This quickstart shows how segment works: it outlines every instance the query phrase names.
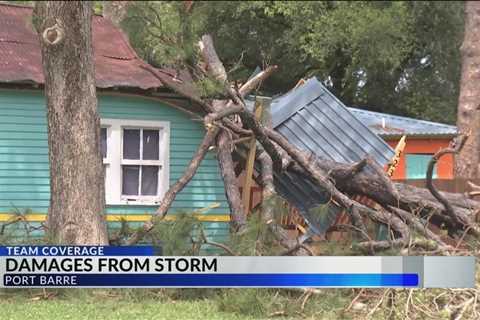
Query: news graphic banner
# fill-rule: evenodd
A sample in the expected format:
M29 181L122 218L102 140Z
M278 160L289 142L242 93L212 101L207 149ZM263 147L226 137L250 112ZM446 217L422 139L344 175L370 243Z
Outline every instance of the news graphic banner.
M276 287L317 287L348 288L353 287L386 288L475 288L475 258L463 256L434 257L430 256L352 256L278 257L272 256L266 257L162 256L158 255L161 251L154 247L146 246L116 247L106 246L9 246L0 248L0 287L7 288L141 288L159 288L174 287L178 288L237 287Z

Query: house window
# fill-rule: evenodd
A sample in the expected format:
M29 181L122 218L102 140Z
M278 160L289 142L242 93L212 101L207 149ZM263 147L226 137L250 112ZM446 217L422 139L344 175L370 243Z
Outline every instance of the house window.
M150 205L159 203L169 184L169 122L106 119L102 119L101 144L105 168L105 180L106 200L107 204L121 204Z
M434 154L406 154L406 179L426 179L426 174L429 162L433 155ZM433 178L437 178L436 166L433 173Z

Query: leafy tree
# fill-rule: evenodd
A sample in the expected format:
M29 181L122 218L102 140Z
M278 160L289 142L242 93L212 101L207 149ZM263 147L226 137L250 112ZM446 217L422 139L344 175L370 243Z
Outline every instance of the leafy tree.
M173 2L141 2L131 6L129 17L124 25L134 45L149 62L158 65L178 63L193 56L192 40L202 33L208 32L213 35L218 50L233 79L245 81L257 67L275 63L280 66L279 71L263 87L266 94L276 94L285 92L293 87L300 78L315 75L324 81L341 100L348 104L375 110L448 122L454 122L460 70L459 47L462 39L463 25L463 2L347 2L301 1L291 2L269 1L237 2L224 1L220 2L195 2L188 17L184 17L183 3ZM145 19L149 27L145 28Z

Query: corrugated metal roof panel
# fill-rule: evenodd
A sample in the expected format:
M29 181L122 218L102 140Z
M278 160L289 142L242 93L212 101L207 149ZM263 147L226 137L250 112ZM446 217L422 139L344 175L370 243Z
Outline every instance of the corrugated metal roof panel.
M23 6L0 3L0 82L9 83L21 83L30 82L43 84L44 80L39 41L31 21L32 17L32 8ZM136 54L129 44L123 32L109 21L101 16L94 16L92 26L93 30L92 35L97 87L103 88L118 87L131 87L144 89L162 87L162 83L149 72L139 67L144 63Z
M307 223L313 233L320 234L324 234L330 226L334 224L337 215L343 211L342 209L330 201L331 198L328 192L327 192L309 180L302 177L293 172L284 172L280 174L275 174L275 187L277 192L291 204L297 208ZM320 215L313 209L323 205L328 205L326 213Z
M454 136L458 134L457 127L450 125L422 120L400 116L375 112L354 108L348 108L354 115L374 132L379 135L384 137L405 135L410 136Z
M275 129L281 133L289 140L301 149L312 152L318 156L343 163L352 163L360 160L369 155L382 166L388 163L394 154L392 148L360 121L332 94L315 78L311 78L304 84L285 95L275 99L272 103L272 122Z
M393 157L394 151L383 140L360 121L332 94L315 78L311 78L301 86L280 97L273 99L271 107L273 128L286 137L288 141L303 150L310 151L318 157L344 163L351 163L359 161L369 155L383 166ZM294 172L275 173L275 184L277 192L298 209L307 222L314 233L322 234L331 226L342 209L330 202L331 198L330 194L309 179L301 176ZM328 208L324 214L319 214L313 209L328 203ZM247 102L247 107L253 110L253 102Z

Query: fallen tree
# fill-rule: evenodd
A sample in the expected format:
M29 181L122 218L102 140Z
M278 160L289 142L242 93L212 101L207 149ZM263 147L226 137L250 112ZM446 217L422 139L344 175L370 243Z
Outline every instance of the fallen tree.
M203 117L206 129L206 135L183 175L168 191L153 219L131 237L127 243L132 244L138 241L153 228L155 222L164 217L175 197L186 185L194 175L211 144L215 146L228 201L231 210L232 232L242 232L246 225L246 218L236 177L232 154L235 150L235 142L254 137L261 147L257 159L260 164L260 171L257 177L264 190L264 204L276 194L273 175L285 172L291 172L313 184L330 195L330 203L341 208L349 215L352 225L348 228L358 234L363 241L357 246L370 251L406 246L412 244L430 248L432 243L438 250L452 250L428 225L434 224L447 230L453 238L467 233L474 237L478 237L480 233L475 221L475 210L480 209L480 203L469 199L464 195L443 193L395 183L391 181L382 168L371 159L367 158L357 163L348 165L322 159L312 154L300 150L279 133L256 119L253 113L246 108L243 98L258 87L277 67L269 67L239 88L233 88L228 80L227 73L214 48L212 38L206 34L200 41L198 47L202 61L191 68L196 70L195 74L213 79L223 91L225 99L221 100L201 96L189 79L195 79L192 73L182 79L146 65L144 67L172 90L188 98L198 106L198 116ZM275 220L267 205L261 210L262 220L276 237L288 254L310 254L305 243L289 238L284 230ZM387 226L393 231L394 238L382 241L373 241L368 235L365 225L367 219ZM359 194L377 205L369 206L354 199ZM427 246L423 241L413 240L413 232L430 241ZM432 187L431 177L433 170L429 168L429 186ZM436 163L441 154L433 158ZM459 152L456 148L447 152ZM237 121L232 115L238 115Z

